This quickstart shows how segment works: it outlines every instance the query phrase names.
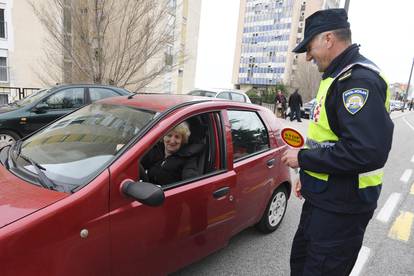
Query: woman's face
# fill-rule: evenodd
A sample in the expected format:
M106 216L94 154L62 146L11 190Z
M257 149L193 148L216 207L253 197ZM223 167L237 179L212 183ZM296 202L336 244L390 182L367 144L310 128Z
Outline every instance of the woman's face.
M182 144L182 138L181 134L175 131L171 131L166 135L164 137L164 145L167 152L172 153L173 153L179 150Z

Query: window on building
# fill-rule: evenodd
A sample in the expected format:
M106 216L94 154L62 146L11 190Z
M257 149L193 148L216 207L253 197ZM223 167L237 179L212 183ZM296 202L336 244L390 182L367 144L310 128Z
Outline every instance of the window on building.
M8 75L7 58L5 57L0 57L0 82L8 82Z
M0 38L6 38L6 28L5 15L5 11L4 9L0 9Z
M165 53L165 64L168 66L172 66L173 64L173 46L171 45L167 45Z

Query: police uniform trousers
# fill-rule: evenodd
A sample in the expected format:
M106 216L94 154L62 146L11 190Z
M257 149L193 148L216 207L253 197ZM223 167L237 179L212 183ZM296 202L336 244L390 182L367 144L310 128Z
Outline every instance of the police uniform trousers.
M356 261L360 249L362 245L363 238L367 224L372 217L374 211L370 211L365 213L352 214L348 214L329 212L316 207L305 201L302 208L302 212L299 225L292 244L290 263L292 276L305 275L328 275L332 276L349 275Z

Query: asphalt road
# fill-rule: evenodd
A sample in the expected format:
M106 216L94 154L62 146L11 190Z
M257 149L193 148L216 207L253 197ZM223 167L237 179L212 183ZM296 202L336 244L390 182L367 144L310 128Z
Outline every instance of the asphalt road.
M383 188L376 212L367 229L363 246L352 276L365 275L369 276L388 275L414 275L414 232L413 218L414 213L414 112L393 112L392 117L395 124L393 146L384 172L385 176ZM289 259L291 242L299 221L299 217L302 201L292 196L288 204L288 208L284 220L278 230L266 236L258 232L253 228L249 228L235 236L230 242L227 247L175 273L176 276L193 275L289 275ZM293 127L305 134L308 123L307 119L300 123L286 121L286 125ZM292 178L297 177L292 171Z

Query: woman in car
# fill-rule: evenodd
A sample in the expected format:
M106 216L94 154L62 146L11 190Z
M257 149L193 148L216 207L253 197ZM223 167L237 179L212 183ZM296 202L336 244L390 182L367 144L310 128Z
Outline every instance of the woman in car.
M157 143L142 159L141 163L147 172L148 180L149 182L160 185L166 185L186 179L192 178L200 175L197 163L198 156L203 148L203 144L188 144L188 141L191 134L188 124L186 122L182 122L164 136L162 142Z

